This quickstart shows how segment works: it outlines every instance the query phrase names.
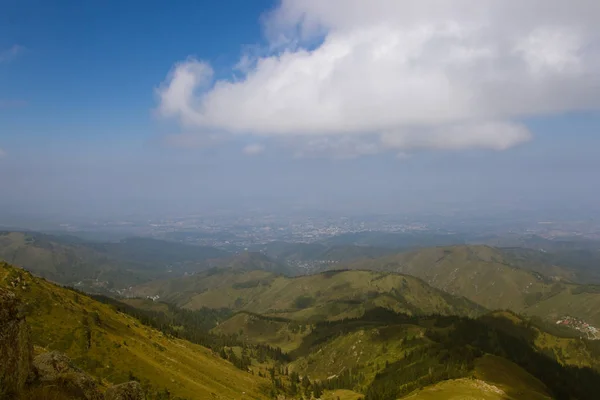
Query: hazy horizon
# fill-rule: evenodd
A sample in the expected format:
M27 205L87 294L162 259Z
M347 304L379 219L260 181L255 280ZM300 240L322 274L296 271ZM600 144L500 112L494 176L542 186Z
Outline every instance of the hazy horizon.
M132 3L106 2L103 6L70 1L58 6L30 1L0 5L0 224L19 217L91 218L130 215L163 215L260 210L284 213L299 209L351 213L432 213L453 210L494 213L515 210L598 212L600 157L600 28L597 23L600 2L524 1L513 7L493 0L470 4L464 1L380 1L336 1L176 2L139 8Z

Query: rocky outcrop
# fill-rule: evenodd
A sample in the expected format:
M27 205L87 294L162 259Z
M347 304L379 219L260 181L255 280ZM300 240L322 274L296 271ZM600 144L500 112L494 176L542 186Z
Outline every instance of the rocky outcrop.
M144 400L145 398L143 391L139 383L134 381L133 381L113 386L108 389L105 393L105 400Z
M12 394L19 393L25 385L31 369L33 351L29 328L25 321L24 317L19 311L19 302L13 293L5 289L0 288L0 393L10 397Z
M50 389L51 393L60 394L60 398L83 400L144 400L143 390L138 382L128 382L108 388L105 394L101 393L95 379L75 366L67 355L54 351L41 354L33 359L33 348L29 328L20 310L20 303L14 294L9 290L0 288L0 399L14 399L24 395L28 398L39 398L37 393L49 393L41 389Z
M53 351L47 353L41 354L33 360L34 371L39 382L43 384L51 384L61 388L61 391L76 399L95 400L102 400L103 396L99 391L96 381L90 376L73 365L69 357L59 352Z

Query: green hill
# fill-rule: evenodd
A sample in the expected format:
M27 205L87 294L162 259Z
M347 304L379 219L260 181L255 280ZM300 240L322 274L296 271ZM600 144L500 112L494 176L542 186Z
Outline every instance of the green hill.
M521 260L517 263L501 250L486 246L453 246L422 249L372 260L365 260L350 265L350 268L400 272L418 277L431 285L452 294L465 297L489 309L510 309L518 312L555 319L567 315L576 317L600 328L600 291L594 286L584 286L564 281L562 272L554 277L548 277L534 270L536 264L527 266L525 261ZM565 271L556 266L557 271Z
M395 274L370 271L330 271L320 274L290 278L262 271L243 271L214 269L193 276L146 284L134 288L132 293L138 296L159 296L160 300L173 303L183 308L196 309L203 307L214 308L225 308L299 320L313 321L328 319L340 319L360 316L368 309L380 307L410 314L478 315L485 309L463 298L453 296L431 287L417 278Z
M97 292L106 292L112 289L120 289L149 280L166 277L207 268L205 262L210 259L224 256L228 254L215 248L194 246L143 238L134 238L112 243L103 243L89 242L70 236L55 236L32 232L0 232L0 259L12 264L24 267L38 275L62 284L75 285L88 291Z
M268 384L267 380L238 369L207 348L171 337L142 324L131 316L115 311L113 307L98 302L80 293L59 287L42 279L34 277L28 272L0 263L0 286L13 290L24 304L24 312L31 328L34 345L40 348L64 352L83 370L98 378L103 383L119 383L138 378L152 392L164 392L165 388L174 396L190 399L257 399L266 398L264 391Z

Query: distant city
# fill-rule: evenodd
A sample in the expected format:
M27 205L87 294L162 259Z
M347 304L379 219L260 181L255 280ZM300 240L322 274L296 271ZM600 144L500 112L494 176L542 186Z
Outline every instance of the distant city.
M155 218L142 218L138 217L72 222L58 222L39 227L2 225L0 219L0 229L17 228L26 228L56 233L68 233L94 240L118 240L126 237L139 236L168 240L191 244L221 247L244 247L276 241L307 243L319 241L335 236L363 232L446 235L458 235L466 240L489 236L534 235L548 239L565 238L600 239L600 218L563 215L554 218L527 212L501 213L497 215L465 216L460 214L408 216L392 215L333 215L324 213L313 215L302 213L286 215L253 212L243 215L228 214L214 215L190 215Z

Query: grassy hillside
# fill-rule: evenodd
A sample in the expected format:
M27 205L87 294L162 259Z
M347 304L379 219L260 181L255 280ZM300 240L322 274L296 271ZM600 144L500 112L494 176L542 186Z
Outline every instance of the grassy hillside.
M81 368L104 382L119 383L135 378L140 380L146 385L150 384L157 391L167 389L172 395L190 399L218 398L223 399L264 399L263 387L268 384L267 380L242 371L204 347L167 336L158 331L143 325L136 319L116 311L111 307L93 300L85 295L59 287L19 269L0 263L0 285L12 289L25 304L25 311L35 345L48 350L58 350L67 354Z
M135 288L133 292L140 296L160 296L160 299L188 309L197 309L202 307L240 310L298 320L314 321L328 319L340 319L360 316L368 309L381 307L410 314L478 315L484 309L463 298L455 297L436 289L413 277L395 274L369 271L331 271L314 275L291 278L279 276L262 271L247 272L226 270L214 270L193 276L160 282L154 282Z
M301 344L303 338L311 332L312 325L284 319L267 317L262 315L242 311L215 326L212 330L215 334L236 336L241 340L248 343L259 344L265 344L278 347L287 352L294 350Z
M504 260L501 253L493 248L485 246L455 246L453 247L437 247L422 249L369 261L357 263L352 267L399 272L419 277L431 285L453 294L463 295L491 309L509 308L514 309L521 309L527 306L526 294L531 293L549 293L555 282L539 274L513 267Z
M350 265L351 268L400 272L419 277L431 285L455 295L463 296L490 309L509 309L528 314L556 319L566 315L574 316L600 328L600 291L593 286L582 286L563 281L559 277L551 278L534 271L517 267L512 258L508 257L501 250L486 246L454 246L429 248L398 254L373 260L366 260ZM518 266L525 267L522 259ZM565 271L556 266L557 271Z
M560 276L572 282L583 284L589 283L600 284L600 243L597 248L569 249L552 249L548 250L540 249L518 248L514 247L501 249L507 259L515 265L533 269L548 276Z

